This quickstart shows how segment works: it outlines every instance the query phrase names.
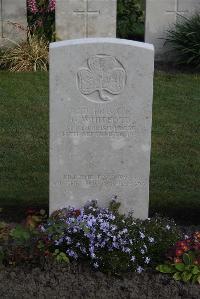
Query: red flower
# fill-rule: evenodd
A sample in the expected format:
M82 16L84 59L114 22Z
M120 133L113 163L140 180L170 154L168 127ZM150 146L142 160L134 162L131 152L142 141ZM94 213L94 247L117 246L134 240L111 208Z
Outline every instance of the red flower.
M176 252L176 256L181 256L183 254L183 250L179 249L177 249Z
M36 214L36 209L32 208L28 208L26 211L27 216L28 215L32 215Z

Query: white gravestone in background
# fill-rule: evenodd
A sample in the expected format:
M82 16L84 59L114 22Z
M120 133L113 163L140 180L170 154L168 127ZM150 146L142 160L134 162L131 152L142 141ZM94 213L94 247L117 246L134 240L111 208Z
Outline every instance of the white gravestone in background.
M56 5L56 34L57 38L63 40L68 39L72 39L88 37L116 37L116 0L57 0Z
M70 205L78 208L91 199L98 199L101 206L107 206L113 195L117 195L122 205L121 209L125 212L133 210L136 218L148 218L151 135L154 57L153 46L148 44L111 38L97 38L95 39L83 39L53 43L50 47L50 212Z
M26 39L27 31L26 33L27 23L27 15L26 0L0 0L0 47L7 45L9 43L8 39L15 42ZM18 25L23 27L25 30L18 28Z
M164 60L166 61L172 59L168 54L169 46L165 45L164 46L165 42L164 38L166 37L166 31L169 27L176 23L177 19L181 16L188 17L192 15L197 11L200 11L200 0L146 0L146 14L145 37L145 42L152 43L155 48L155 56L156 60Z

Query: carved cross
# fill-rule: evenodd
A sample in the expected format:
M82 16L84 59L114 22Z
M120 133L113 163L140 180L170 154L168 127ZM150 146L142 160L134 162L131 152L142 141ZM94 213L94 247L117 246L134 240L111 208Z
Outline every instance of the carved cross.
M88 29L89 16L94 15L98 16L100 14L100 10L93 10L95 11L89 10L89 5L88 0L86 0L85 5L85 9L83 10L77 10L73 11L74 14L79 15L84 15L85 19L84 17L85 21L85 27L86 37L88 37L89 30Z
M166 13L171 13L175 15L175 22L177 19L177 14L181 13L184 14L182 13L186 13L189 11L187 10L181 10L179 6L179 0L175 0L174 6L174 10L167 10Z

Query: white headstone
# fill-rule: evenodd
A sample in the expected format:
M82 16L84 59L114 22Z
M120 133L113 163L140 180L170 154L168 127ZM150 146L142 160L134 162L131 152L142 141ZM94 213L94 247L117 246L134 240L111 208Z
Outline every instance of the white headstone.
M166 61L172 58L165 53L169 51L169 46L165 45L166 32L171 25L175 24L180 15L183 16L188 17L195 13L196 11L200 11L200 0L146 0L146 14L145 37L145 42L152 43L155 47L155 57L158 61L164 60Z
M70 39L74 39L88 37L116 37L116 0L57 0L56 5L56 34L57 38L61 40Z
M133 209L135 217L144 218L148 217L151 132L153 84L154 54L153 46L148 44L111 38L98 38L94 39L83 39L53 43L50 47L50 212L68 205L79 207L89 200L98 199L101 206L107 205L113 195L117 195L122 204L122 211L127 212Z
M27 15L26 0L0 0L0 45L1 47L9 44L8 38L11 41L17 42L26 38L27 34L26 30L27 26Z

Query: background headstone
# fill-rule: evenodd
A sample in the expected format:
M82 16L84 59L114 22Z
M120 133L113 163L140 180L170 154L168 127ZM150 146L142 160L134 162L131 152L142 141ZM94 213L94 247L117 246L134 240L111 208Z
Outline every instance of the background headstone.
M116 5L116 0L57 0L56 5L56 34L57 38L62 40L69 39L74 39L88 37L116 37L116 13L117 9Z
M6 45L9 43L7 39L11 40L12 41L17 42L26 38L27 32L17 27L19 25L26 29L27 27L27 15L26 0L0 0L0 45L1 47Z
M200 11L200 0L146 0L146 14L145 37L145 42L154 44L155 50L155 59L159 61L165 60L166 61L172 58L165 53L169 50L169 46L164 45L165 41L164 39L166 36L166 31L169 27L171 25L175 24L179 16L183 16L188 17L195 13L196 11Z
M134 209L134 215L139 218L146 218L148 214L151 135L154 53L153 46L148 44L111 38L98 38L58 42L51 44L50 49L50 212L68 205L79 207L89 200L98 199L101 206L107 205L113 195L117 195L122 204L122 211L127 212Z

